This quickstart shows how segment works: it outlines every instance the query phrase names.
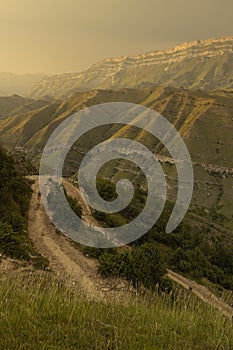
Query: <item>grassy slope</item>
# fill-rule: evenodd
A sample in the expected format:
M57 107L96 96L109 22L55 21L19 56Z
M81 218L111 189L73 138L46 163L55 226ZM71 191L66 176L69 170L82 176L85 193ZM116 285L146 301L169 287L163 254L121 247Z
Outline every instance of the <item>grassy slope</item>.
M174 297L173 302L170 296L160 296L156 294L152 297L139 297L124 305L115 303L96 302L88 300L74 292L72 288L44 275L30 275L32 276L1 277L0 297L2 301L0 305L1 318L0 323L0 328L3 336L0 337L0 348L12 350L43 349L49 350L60 349L104 350L111 349L133 349L158 350L162 349L183 350L193 350L230 349L233 342L233 327L232 323L203 303L199 301L188 292Z

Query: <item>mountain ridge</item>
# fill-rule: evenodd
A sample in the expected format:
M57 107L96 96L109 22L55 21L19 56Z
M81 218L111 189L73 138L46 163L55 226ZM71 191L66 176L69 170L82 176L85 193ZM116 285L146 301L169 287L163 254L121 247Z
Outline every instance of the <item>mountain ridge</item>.
M197 40L189 42L185 42L177 45L172 48L163 50L159 50L151 51L141 54L130 56L128 55L117 58L111 57L113 58L106 58L95 65L97 65L103 62L107 62L116 61L114 62L130 59L134 60L146 57L150 57L157 56L165 54L166 55L174 55L174 53L185 51L185 50L193 48L197 49L197 47L202 45L207 47L215 43L220 47L218 48L226 49L226 47L232 52L233 52L233 48L232 44L233 40L233 36L225 36L227 37L209 39L203 40ZM214 55L213 51L210 50L208 53L210 55ZM194 52L192 52L193 56Z
M33 98L40 98L46 94L50 95L55 98L64 98L78 91L88 91L98 88L102 89L121 88L130 87L134 88L142 86L159 85L197 89L204 89L208 90L217 89L233 89L233 36L228 36L218 39L198 40L181 44L167 50L153 51L134 56L123 56L116 58L106 58L94 64L86 70L78 73L68 73L47 77L34 85L30 95Z

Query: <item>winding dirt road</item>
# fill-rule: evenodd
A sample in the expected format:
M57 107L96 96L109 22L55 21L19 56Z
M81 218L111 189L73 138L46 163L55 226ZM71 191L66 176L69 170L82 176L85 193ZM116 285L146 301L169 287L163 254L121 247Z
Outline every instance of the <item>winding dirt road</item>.
M97 272L97 261L89 258L79 251L67 237L57 233L54 227L50 221L44 209L39 193L38 177L30 177L36 182L32 185L33 193L30 204L28 229L29 235L36 248L42 255L48 259L49 263L49 268L61 278L68 280L77 287L78 290L82 292L88 297L95 299L101 299L110 298L118 296L125 287L120 280L115 280L114 285L112 280L102 279Z
M70 280L76 287L88 297L100 300L110 299L127 300L127 295L130 296L130 290L126 283L121 280L111 279L104 279L99 276L97 270L97 261L87 257L76 248L68 238L62 235L58 234L49 219L44 209L39 192L39 182L38 177L33 176L34 184L32 185L33 193L30 204L29 217L29 223L28 228L30 237L38 251L49 260L49 267L61 278ZM168 269L168 276L174 281L183 287L190 290L203 301L222 312L227 318L233 318L233 308L219 299L205 287ZM63 182L68 194L76 199L83 208L83 219L88 222L98 226L96 220L91 216L91 212L82 197L79 190L68 180L64 178Z

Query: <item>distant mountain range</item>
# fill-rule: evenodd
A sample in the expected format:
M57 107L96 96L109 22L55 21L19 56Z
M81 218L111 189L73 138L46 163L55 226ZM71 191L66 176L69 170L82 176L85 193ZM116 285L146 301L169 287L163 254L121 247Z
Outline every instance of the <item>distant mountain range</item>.
M30 97L35 98L42 98L45 94L55 98L62 99L78 91L86 91L94 89L112 89L128 87L136 88L154 85L161 86L165 86L182 87L192 89L214 90L219 89L233 89L233 36L217 39L213 39L201 41L196 41L179 45L171 49L146 53L136 56L126 56L118 58L107 58L100 62L95 64L85 71L78 73L70 73L46 77L34 85L31 92Z
M41 81L42 78L46 75L41 73L31 74L14 74L10 73L0 72L0 96L8 96L14 94L18 94L24 96L28 95L30 91L36 82Z

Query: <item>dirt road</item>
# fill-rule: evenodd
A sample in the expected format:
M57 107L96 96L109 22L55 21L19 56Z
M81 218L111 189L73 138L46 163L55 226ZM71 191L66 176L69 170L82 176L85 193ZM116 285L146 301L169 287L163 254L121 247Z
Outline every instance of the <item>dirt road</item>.
M200 285L194 281L191 280L186 278L181 275L174 272L170 270L168 270L168 274L167 274L171 279L185 288L190 290L203 301L209 304L223 313L226 317L231 318L233 317L233 308L229 305L225 303L215 296L207 287Z
M82 254L65 236L58 234L49 219L43 207L39 193L38 178L33 178L35 182L32 186L33 192L30 204L28 229L30 237L38 251L49 260L49 268L62 278L68 280L87 296L93 299L105 299L107 294L108 294L107 298L112 298L114 293L118 295L125 286L121 284L123 282L116 280L114 286L111 280L102 279L97 272L97 261L89 258Z
M44 256L48 258L50 267L56 274L65 279L69 279L80 290L87 296L99 300L120 298L119 299L127 300L128 288L122 280L116 280L102 279L97 272L97 261L84 256L65 236L58 234L49 219L43 207L39 193L39 184L38 177L33 177L34 183L32 187L33 191L33 195L31 200L29 214L29 233L30 237L34 243L37 250ZM205 287L168 269L168 276L174 281L185 288L190 290L202 300L220 311L229 318L233 318L233 308L219 299ZM83 208L83 219L88 222L98 226L98 224L91 214L90 208L84 202L79 190L71 184L66 178L63 182L68 194L76 199Z

